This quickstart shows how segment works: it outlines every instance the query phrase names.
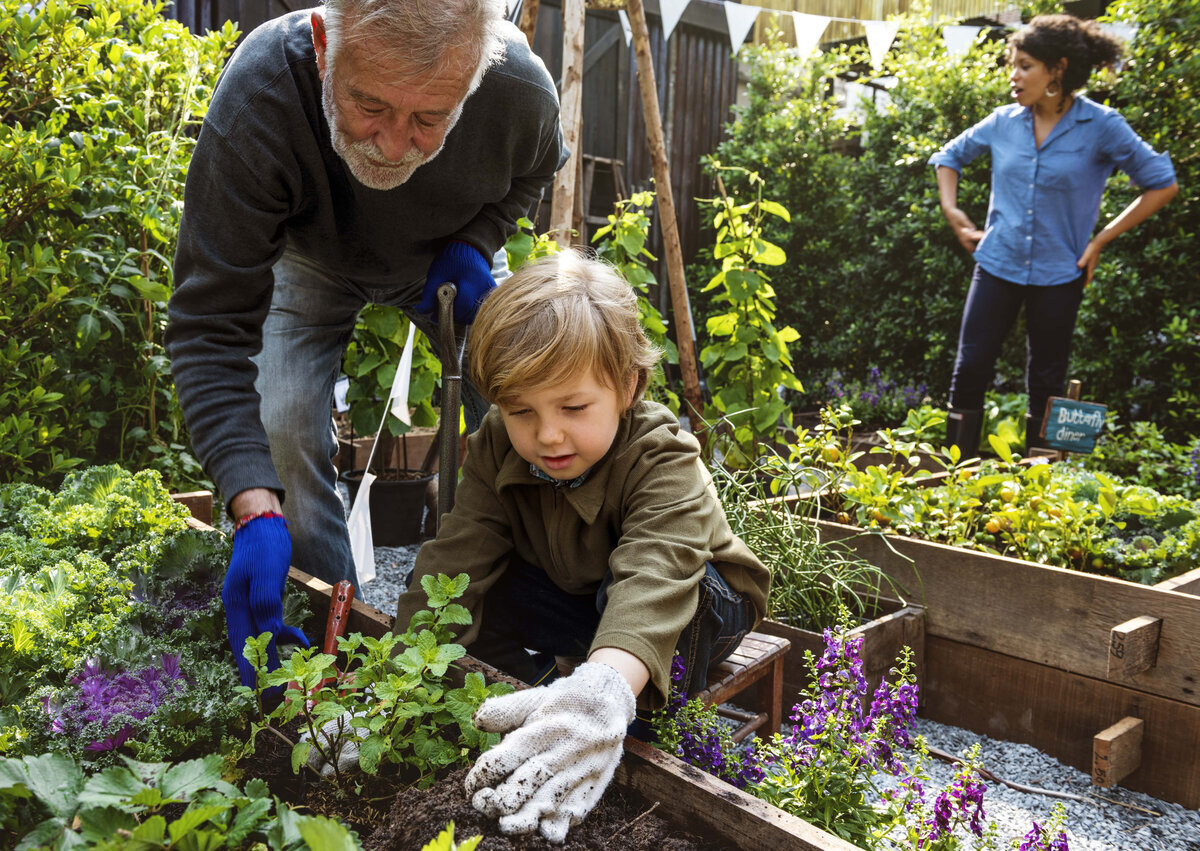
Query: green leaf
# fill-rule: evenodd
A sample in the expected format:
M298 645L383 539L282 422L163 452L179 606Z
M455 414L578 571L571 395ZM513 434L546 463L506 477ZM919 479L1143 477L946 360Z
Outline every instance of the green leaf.
M186 810L180 817L168 825L168 830L172 844L177 844L186 836L202 825L224 812L232 806L232 801L223 805L219 804L210 804Z
M168 798L187 800L202 789L211 788L221 781L221 772L222 760L219 754L211 754L202 758L187 761L176 765L167 770L163 777L162 786L163 794Z
M992 448L1001 459L1007 463L1011 463L1013 458L1012 450L1008 442L998 435L994 434L988 434L988 441Z
M291 767L294 774L298 774L303 766L305 765L312 747L312 742L306 739L302 739L293 746L291 754Z
M359 846L353 834L342 824L332 819L318 815L305 817L298 823L298 829L306 848L312 851L345 851Z

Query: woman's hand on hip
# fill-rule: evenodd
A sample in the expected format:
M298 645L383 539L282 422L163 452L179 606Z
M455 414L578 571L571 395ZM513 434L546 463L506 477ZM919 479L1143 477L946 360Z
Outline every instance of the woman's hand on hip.
M1086 272L1085 287L1091 283L1093 278L1094 273L1103 246L1098 240L1094 239L1089 242L1084 252L1077 262L1077 267L1081 270Z
M944 214L956 238L967 253L974 253L979 242L984 237L984 232L978 229L967 215L959 208L944 209Z

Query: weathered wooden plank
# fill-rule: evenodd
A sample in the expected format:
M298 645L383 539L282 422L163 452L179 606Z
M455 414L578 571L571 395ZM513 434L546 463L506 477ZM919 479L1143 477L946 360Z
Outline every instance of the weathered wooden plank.
M925 688L919 712L924 717L1002 740L1029 744L1067 764L1089 773L1093 770L1093 737L1128 715L1145 721L1140 766L1121 781L1122 786L1197 809L1200 803L1200 710L1191 704L1147 694L1130 687L1083 676L966 644L927 634L925 648Z
M1200 596L1200 568L1196 568L1190 571L1157 584L1154 587L1160 590L1180 592Z
M213 495L212 491L206 490L171 494L172 500L181 504L188 509L193 519L206 526L212 524Z
M881 681L895 664L901 650L906 645L913 649L917 686L922 686L924 663L924 610L915 606L900 607L893 601L886 601L895 609L891 612L854 628L847 636L852 638L863 637L861 656L868 685L868 700ZM792 643L791 649L784 658L783 697L784 718L789 717L791 709L802 689L806 688L811 677L804 655L806 649L819 657L824 650L824 641L821 633L799 629L777 621L765 620L757 628L760 632L789 639Z
M797 851L851 851L855 846L635 739L626 738L624 757L616 772L615 781L620 787L635 792L648 802L661 801L666 805L655 812L677 827L719 842L730 849L785 849Z
M1099 679L1107 678L1111 627L1142 615L1162 620L1156 667L1118 680L1146 693L1200 705L1199 671L1196 660L1200 657L1200 597L1100 576L896 536L886 537L828 521L815 521L824 537L850 539L855 552L884 569L915 601L926 606L926 633Z

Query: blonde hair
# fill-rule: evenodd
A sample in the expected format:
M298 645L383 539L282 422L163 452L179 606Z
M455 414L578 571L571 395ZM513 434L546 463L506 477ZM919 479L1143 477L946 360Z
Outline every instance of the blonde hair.
M647 339L639 322L636 293L614 267L570 249L528 263L504 282L483 302L471 330L469 374L476 387L492 403L502 403L528 390L559 383L587 369L610 388L622 392L631 375L638 377L631 404L637 403L662 352Z

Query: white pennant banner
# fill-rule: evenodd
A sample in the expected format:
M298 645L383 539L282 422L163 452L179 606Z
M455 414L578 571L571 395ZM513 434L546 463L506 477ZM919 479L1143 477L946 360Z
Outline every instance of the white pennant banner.
M828 25L830 18L826 16L813 15L799 12L792 13L796 37L796 44L797 54L800 59L806 59L815 51Z
M755 22L761 9L756 6L743 5L725 0L724 6L732 51L735 55L744 42Z
M388 401L391 412L407 425L411 425L410 414L408 406L408 397L411 378L415 325L410 322L408 335L393 382ZM381 433L383 424L381 423Z
M942 33L949 55L953 58L957 58L965 54L982 28L977 26L966 26L956 25L943 27Z
M900 25L900 21L865 21L866 37L873 67L878 70L881 66L884 57L894 41Z
M632 37L632 31L630 22L625 9L619 9L618 13L620 25L623 33L626 47L630 45Z
M664 36L664 40L669 40L683 13L690 0L660 0L660 11Z

